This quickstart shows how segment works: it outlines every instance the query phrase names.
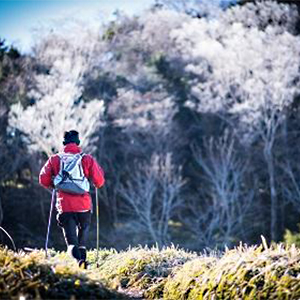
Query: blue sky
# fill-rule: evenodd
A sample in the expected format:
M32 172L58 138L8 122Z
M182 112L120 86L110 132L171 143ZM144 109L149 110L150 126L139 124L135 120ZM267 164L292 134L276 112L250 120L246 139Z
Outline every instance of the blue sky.
M150 6L155 0L0 0L0 37L5 39L7 43L12 44L24 52L29 51L33 39L32 30L44 26L55 23L55 20L60 20L70 18L74 18L93 23L94 22L100 23L105 21L110 18L115 11L119 10L131 15L137 14Z

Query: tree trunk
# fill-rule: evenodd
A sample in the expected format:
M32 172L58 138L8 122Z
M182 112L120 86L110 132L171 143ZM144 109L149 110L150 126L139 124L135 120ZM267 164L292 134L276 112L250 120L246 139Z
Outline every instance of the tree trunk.
M277 228L278 218L277 214L278 208L278 202L277 193L275 185L275 174L273 157L272 148L270 145L266 145L264 151L264 156L267 163L269 182L271 201L271 225L270 229L271 233L271 239L274 241L278 240L277 239Z

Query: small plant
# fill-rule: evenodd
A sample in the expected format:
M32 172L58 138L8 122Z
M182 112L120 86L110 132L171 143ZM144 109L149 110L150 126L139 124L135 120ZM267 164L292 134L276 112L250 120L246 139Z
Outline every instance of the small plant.
M294 244L298 247L300 247L300 224L298 224L299 232L291 232L291 231L287 229L285 232L284 237L284 243L288 245L290 245Z

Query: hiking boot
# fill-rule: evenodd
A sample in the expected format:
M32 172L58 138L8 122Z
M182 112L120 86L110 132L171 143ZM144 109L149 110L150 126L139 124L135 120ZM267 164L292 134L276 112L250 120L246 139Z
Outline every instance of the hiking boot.
M73 245L69 245L68 247L68 251L67 252L74 258L79 261L81 258L81 254L79 249L78 246Z
M79 268L83 269L87 269L88 265L87 261L84 260L80 260L78 264L79 266Z

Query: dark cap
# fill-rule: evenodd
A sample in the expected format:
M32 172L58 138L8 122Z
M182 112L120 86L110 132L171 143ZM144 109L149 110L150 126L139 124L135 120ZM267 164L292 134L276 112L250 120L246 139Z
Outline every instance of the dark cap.
M73 130L69 131L66 131L64 134L64 138L63 145L66 145L70 143L76 143L78 145L80 144L79 135L79 133L77 131Z

